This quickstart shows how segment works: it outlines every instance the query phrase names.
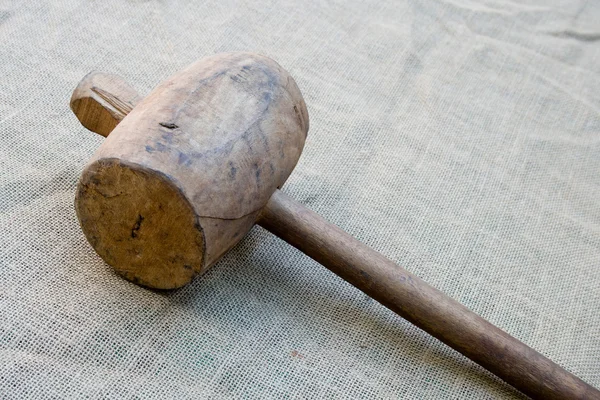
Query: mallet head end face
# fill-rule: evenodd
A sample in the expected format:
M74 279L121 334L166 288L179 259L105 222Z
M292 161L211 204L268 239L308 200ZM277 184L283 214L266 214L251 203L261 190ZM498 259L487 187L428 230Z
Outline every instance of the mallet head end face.
M97 253L123 277L140 285L158 289L174 289L187 284L197 272L202 271L204 258L204 237L195 212L187 199L168 177L139 165L125 163L117 159L104 158L91 163L85 170L80 179L76 196L76 211L83 231Z

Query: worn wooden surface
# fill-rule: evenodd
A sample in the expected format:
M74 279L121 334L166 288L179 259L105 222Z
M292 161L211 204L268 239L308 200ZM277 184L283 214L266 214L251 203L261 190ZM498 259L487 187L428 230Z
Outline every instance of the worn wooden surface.
M240 240L254 223L256 216L275 190L283 184L295 166L302 150L308 129L308 114L300 92L291 76L276 63L268 58L249 53L230 53L205 58L185 69L164 82L145 98L118 124L95 154L82 174L76 199L76 208L84 233L99 254L122 275L143 285L163 289L179 287L188 282L195 273L203 271ZM171 252L183 243L195 248L179 255ZM182 220L168 229L156 225L171 220ZM162 213L160 219L149 216L149 211ZM191 261L191 254L197 258L196 262Z
M81 177L76 198L76 209L83 229L88 239L99 255L119 273L127 279L142 285L161 289L179 287L189 282L196 273L203 269L204 238L201 230L197 229L198 221L192 206L183 193L168 177L155 171L114 158L101 158L86 168Z

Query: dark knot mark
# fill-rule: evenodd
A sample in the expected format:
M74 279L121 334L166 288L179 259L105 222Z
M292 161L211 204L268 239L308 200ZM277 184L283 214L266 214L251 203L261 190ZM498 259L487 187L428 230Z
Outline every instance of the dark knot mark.
M260 181L262 169L261 169L256 162L255 164L254 162L253 167L255 170L255 176L257 185L260 186Z
M229 178L232 180L235 180L237 172L237 168L234 165L232 161L228 161L230 162L228 163L230 168L229 174Z
M173 123L167 122L160 122L159 125L164 127L168 129L177 129L178 127L179 126Z
M144 217L139 214L137 219L133 227L131 232L131 236L132 238L136 238L138 236L138 232L141 226L141 224L144 219Z

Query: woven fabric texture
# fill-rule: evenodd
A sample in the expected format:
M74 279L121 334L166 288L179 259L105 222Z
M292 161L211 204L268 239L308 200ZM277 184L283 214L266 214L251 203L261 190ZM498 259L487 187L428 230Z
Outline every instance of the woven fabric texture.
M254 51L275 59L294 76L307 102L311 127L303 155L283 191L594 386L600 385L600 3L563 1L504 2L491 0L373 1L121 1L40 1L0 0L0 398L161 398L499 399L524 397L478 366L395 315L279 239L257 227L208 272L177 292L152 292L121 279L95 253L80 230L72 205L78 175L103 138L84 130L67 107L76 83L91 69L120 74L144 95L162 80L202 56L229 51Z

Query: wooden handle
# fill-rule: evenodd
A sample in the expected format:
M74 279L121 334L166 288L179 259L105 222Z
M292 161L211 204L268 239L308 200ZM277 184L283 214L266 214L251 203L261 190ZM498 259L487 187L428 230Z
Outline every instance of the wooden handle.
M70 102L70 107L83 126L91 131L106 137L133 108L141 99L136 90L120 77L116 75L94 71L86 75L79 83L73 93Z
M547 399L600 399L600 392L537 352L493 325L417 277L328 222L281 192L276 190L259 217L258 224L289 243L388 308L477 363L532 398Z

